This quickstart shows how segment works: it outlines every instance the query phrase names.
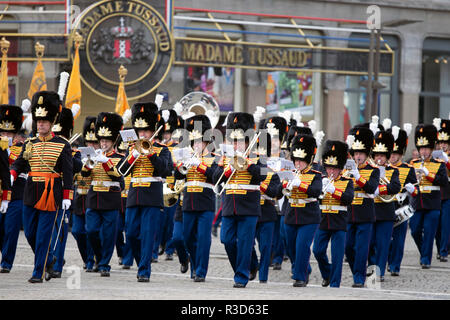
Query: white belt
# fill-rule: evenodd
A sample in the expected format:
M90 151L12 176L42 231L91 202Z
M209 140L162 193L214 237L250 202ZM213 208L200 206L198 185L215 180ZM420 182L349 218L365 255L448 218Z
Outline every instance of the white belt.
M164 180L163 178L159 177L143 177L141 178L137 177L133 177L130 182L133 183L140 183L157 182L163 182Z
M360 192L356 192L354 196L356 198L369 198L373 199L374 197L374 195Z
M275 201L275 199L268 196L264 194L261 194L261 198L265 200Z
M319 206L321 210L332 211L347 211L347 207L346 206L332 205L321 205Z
M228 184L223 187L226 189L234 189L251 190L260 190L260 186L258 185L248 185L232 184Z
M295 199L289 198L289 203L298 204L302 204L315 202L318 200L315 198L311 198L299 199Z
M22 178L27 179L28 178L28 174L26 173L20 173L18 177L18 178Z
M114 187L119 187L120 189L120 183L115 181L92 181L91 184L93 186Z
M199 187L212 189L215 187L212 184L198 181L190 181L185 183L185 187Z
M76 188L78 189L76 190L77 194L81 195L85 195L87 194L89 190L87 189Z
M440 189L440 187L438 186L421 186L419 187L420 191L439 191Z

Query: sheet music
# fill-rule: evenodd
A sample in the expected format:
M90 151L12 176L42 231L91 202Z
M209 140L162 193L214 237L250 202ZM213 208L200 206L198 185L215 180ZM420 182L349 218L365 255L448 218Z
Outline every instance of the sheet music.
M436 159L440 159L445 161L444 154L443 156L443 151L441 150L436 150L432 152L432 158Z
M81 154L81 158L87 158L89 155L92 159L93 158L97 155L95 149L92 147L79 147L78 150L79 150Z
M350 171L353 170L357 169L356 162L352 159L347 159L346 163L344 167L346 169Z
M126 142L134 141L138 140L137 134L136 133L134 129L129 129L127 130L121 130L120 133L121 136L123 141Z

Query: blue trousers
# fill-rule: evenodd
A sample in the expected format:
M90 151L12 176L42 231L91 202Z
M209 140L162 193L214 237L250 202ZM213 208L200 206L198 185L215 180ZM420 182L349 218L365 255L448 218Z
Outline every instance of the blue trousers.
M174 206L164 208L164 215L163 228L163 232L161 236L161 245L165 245L165 250L166 254L173 254L175 249L173 245L172 238L174 226L174 217L178 204L172 205Z
M72 217L72 234L76 241L77 245L79 251L83 261L86 265L86 269L92 269L95 263L94 258L94 252L88 238L86 230L86 222L85 215L77 215L73 214Z
M390 272L400 272L400 268L404 252L405 241L408 227L408 222L406 221L401 224L395 227L394 228L392 234L392 239L390 245L388 260L388 264L389 266Z
M189 254L188 254L184 240L183 233L183 222L181 221L174 221L173 235L170 241L170 247L172 247L176 250L178 257L180 263L183 264L187 262L189 258Z
M248 282L250 269L251 255L255 234L258 216L241 216L238 215L234 216L222 216L222 224L220 236L221 241L224 245L230 263L235 273L234 278L235 283L238 283L246 285Z
M258 258L254 246L252 252L251 270L258 268L259 272L259 281L268 281L268 275L270 262L272 247L272 243L274 231L275 221L269 221L267 222L263 222L257 223L256 230L256 234L255 238L258 242L259 246L260 258L258 264Z
M443 257L448 257L448 245L450 241L450 199L443 201L442 202L441 211L438 228L436 234L436 244L439 255Z
M126 240L126 236L124 235L125 229L125 215L120 213L118 214L117 229L116 250L119 258L122 258L122 264L126 266L132 266L133 264L133 257L130 243Z
M354 223L348 224L346 239L345 254L353 275L354 284L363 284L365 283L367 268L368 256L372 230L372 223Z
M430 265L432 260L433 244L437 230L439 221L440 211L438 210L420 210L415 212L413 216L410 219L410 224L411 234L420 253L420 263L426 265Z
M156 235L156 231L159 225L159 218L161 211L159 207L137 206L133 207L127 208L125 221L126 231L126 236L131 246L133 255L138 265L138 276L141 276L149 278L151 274L151 262L153 249Z
M342 268L345 249L345 241L346 231L339 231L321 230L319 229L315 237L313 247L313 252L315 257L318 262L319 269L321 273L322 278L330 281L330 287L340 287L342 272ZM331 239L331 259L332 263L330 265L327 255L327 246Z
M195 271L196 276L203 278L205 278L207 273L209 261L209 256L211 244L211 236L212 222L214 218L214 212L212 211L197 212L187 211L183 211L183 235L186 245L186 247L191 259L192 270Z
M392 221L378 221L373 224L373 229L369 251L369 255L368 260L369 265L375 265L379 268L380 272L379 276L384 276L389 253L389 247L392 235L394 222Z
M51 246L50 250L53 250L53 254L56 258L56 261L53 267L54 271L61 272L63 267L64 261L64 256L67 239L68 233L68 223L65 221L69 221L70 215L70 211L66 209L66 211L59 209L58 214L56 225L53 231L52 238ZM64 212L64 217L62 216ZM57 234L59 230L59 235Z
M57 215L55 211L50 212L48 211L41 211L29 206L23 205L23 220L25 236L35 254L34 264L34 268L32 276L34 278L38 278L42 279L44 274L44 269L48 263L51 263L53 259L52 253L50 251L51 239L56 220Z
M23 200L15 200L10 202L6 214L0 214L0 247L2 255L1 266L3 268L11 270L12 268L15 256L20 230L22 226L22 222Z
M86 209L86 229L89 241L93 249L95 255L99 270L110 271L110 261L113 254L116 240L116 229L118 210L98 210Z
M153 243L152 259L158 259L159 247L160 246L163 234L164 218L164 213L163 209L160 209L159 213L154 217L157 227L155 231L155 237Z
M287 239L287 248L289 256L292 257L293 265L292 271L294 280L306 281L311 270L310 263L311 247L318 225L319 224L297 225L291 225L285 224L285 227Z
M272 249L272 263L275 263L282 264L285 252L285 243L286 241L284 223L284 216L278 215L277 216L277 220L275 221L274 230Z

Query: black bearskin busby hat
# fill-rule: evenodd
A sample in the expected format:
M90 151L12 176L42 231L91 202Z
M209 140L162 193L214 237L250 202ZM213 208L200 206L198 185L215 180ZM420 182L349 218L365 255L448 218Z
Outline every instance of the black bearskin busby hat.
M435 145L437 141L437 137L438 133L437 129L434 125L428 124L420 124L416 126L415 133L415 142L416 148L426 147L429 148L434 149Z
M378 132L377 132L374 138L375 144L372 150L373 155L374 154L382 154L386 155L387 158L389 158L393 150L395 141L394 137L391 132L385 131L380 131Z
M96 143L99 141L98 140L95 133L95 126L96 120L97 118L93 116L87 116L85 119L83 126L83 138L85 142L92 143Z
M171 109L166 111L170 112L169 113L169 117L167 122L166 120L163 131L173 133L173 131L179 128L178 121L178 116L175 110Z
M205 132L208 130L212 129L212 126L210 120L208 116L199 114L200 115L195 115L185 120L185 128L189 133L189 140L193 141L194 140L198 140L209 141L211 137L207 138L205 138Z
M395 141L392 153L396 153L402 155L404 155L406 151L408 144L408 137L411 130L411 124L405 124L403 129L397 126L388 129L387 132L388 132L392 133L393 137L394 137Z
M18 133L21 128L23 120L23 111L20 107L13 105L9 105L5 104L0 106L0 132L5 132Z
M348 148L347 144L343 142L335 140L327 140L325 144L324 149L322 153L322 163L324 167L332 167L336 168L343 169L347 160Z
M266 124L265 120L261 120L258 125L258 128L261 133L261 134L258 139L257 144L257 153L261 156L271 157L271 136L267 129L265 125Z
M156 131L159 126L163 124L161 115L158 111L158 108L156 104L152 102L146 103L137 103L133 105L132 110L132 117L131 115L132 127L136 130L140 130L138 129Z
M242 112L233 112L228 114L226 126L226 135L227 139L232 140L238 140L242 139L247 138L251 139L255 131L255 123L253 115L248 113Z
M440 128L438 132L438 135L437 142L442 143L450 143L450 120L442 119L441 118L440 124Z
M74 126L74 118L71 109L66 108L62 108L62 110L61 111L57 117L56 121L52 128L52 132L56 134L56 135L60 135L66 138L66 139L70 139Z
M32 117L33 121L44 120L51 121L49 122L54 123L59 112L61 112L62 107L59 94L53 91L39 91L34 94L32 98L31 105L31 109Z
M306 126L291 126L288 131L286 141L287 142L280 147L283 149L291 150L290 149L293 139L296 137L294 136L300 135L300 134L313 136L312 129Z
M313 161L317 151L316 139L311 135L300 134L293 139L292 144L290 151L291 159L292 161L299 160L306 161L309 165Z
M172 139L180 139L182 136L182 130L184 129L185 123L184 119L180 116L177 116L177 126L176 124L177 129L175 129L172 133Z
M349 151L353 156L354 152L363 152L369 155L374 145L374 135L372 131L368 128L364 127L359 127L355 126L350 130L349 135L353 135L355 139Z
M122 129L123 127L123 119L119 114L110 112L101 112L98 116L96 122L95 132L98 140L103 139L107 139L116 142L117 137Z

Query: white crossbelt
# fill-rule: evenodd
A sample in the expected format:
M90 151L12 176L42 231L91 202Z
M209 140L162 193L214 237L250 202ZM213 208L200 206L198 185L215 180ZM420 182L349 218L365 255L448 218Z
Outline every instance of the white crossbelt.
M120 189L120 183L116 181L92 181L91 184L93 186L114 187L119 187Z
M164 179L160 177L140 177L142 178L136 177L132 177L130 181L132 183L140 183L157 182L164 182Z
M347 211L347 207L346 206L332 205L321 205L319 206L321 210L332 211Z
M318 200L315 198L311 198L299 199L295 199L289 198L289 203L294 204L303 204L315 202Z
M18 178L22 178L27 179L28 178L28 174L26 173L20 173L18 177Z
M369 198L373 199L374 197L374 195L361 192L356 192L354 196L356 198Z
M224 189L234 189L251 190L260 190L260 186L258 185L249 185L233 184L232 184L225 185Z
M212 184L198 181L189 181L185 183L185 187L199 187L212 189L215 187Z
M440 186L420 186L420 191L440 191Z

